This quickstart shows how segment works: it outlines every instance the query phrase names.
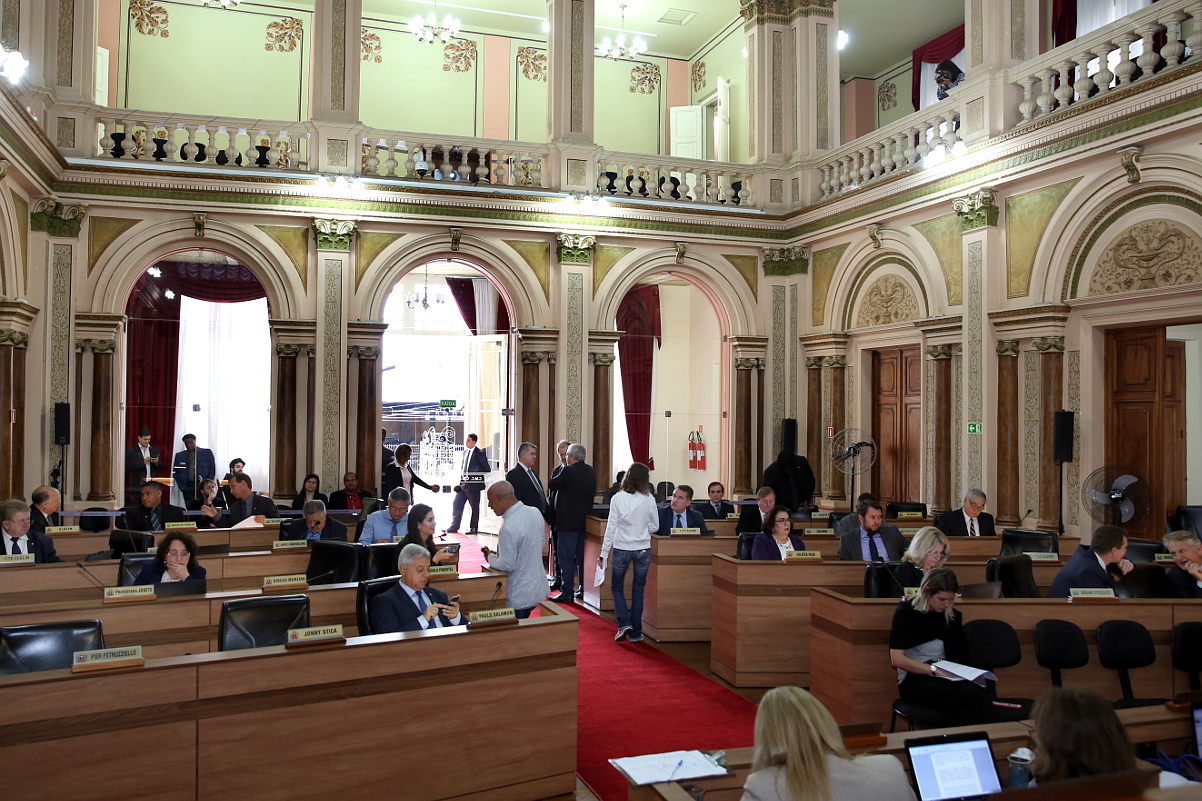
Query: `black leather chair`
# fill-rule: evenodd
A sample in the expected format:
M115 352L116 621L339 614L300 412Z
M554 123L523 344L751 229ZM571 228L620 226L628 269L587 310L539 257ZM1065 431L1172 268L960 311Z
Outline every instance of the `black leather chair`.
M111 532L109 538L109 547L113 552L113 558L118 558L127 553L144 553L155 549L154 535L146 532L136 532L122 529L118 529Z
M1191 621L1178 624L1172 631L1171 654L1174 668L1187 673L1191 692L1202 690L1202 682L1199 677L1202 672L1202 622Z
M1089 653L1084 634L1075 623L1057 619L1047 619L1037 622L1035 629L1035 648L1038 665L1051 670L1051 680L1054 687L1062 687L1062 670L1080 668L1089 663Z
M1202 539L1202 506L1178 506L1176 511L1174 525L1176 530L1185 530L1190 531L1196 536Z
M988 581L980 583L966 584L960 586L960 597L966 599L996 599L1002 597L1001 592L1002 586L1000 581Z
M126 553L120 557L117 587L133 586L137 577L147 564L153 562L156 557L156 552L148 553Z
M656 484L654 494L657 504L662 504L671 499L671 497L675 489L675 485L671 482L667 481L661 481Z
M890 729L890 733L895 732L897 719L899 716L906 720L910 731L914 731L915 723L925 728L946 728L956 725L956 719L949 715L911 702L898 699L893 702Z
M904 592L904 588L900 587L894 577L894 573L901 563L893 560L893 562L869 562L865 564L864 581L864 598L901 598Z
M102 626L99 620L59 622L0 627L0 675L6 675L71 668L74 652L104 648Z
M1056 533L1014 528L1003 529L1001 536L1002 538L999 556L1005 557L1023 553L1058 553L1058 537Z
M363 565L366 555L363 550L366 546L334 540L311 540L309 561L306 571L309 585L315 585L354 582L361 580L364 570Z
M752 549L755 538L760 532L750 531L738 532L738 538L736 558L740 560L751 560Z
M1097 631L1097 647L1100 661L1105 668L1118 672L1123 698L1113 703L1116 709L1161 705L1165 702L1164 698L1135 698L1132 690L1129 670L1151 666L1156 660L1155 646L1148 630L1139 622L1126 620L1110 620L1099 625Z
M400 543L390 543L388 544L377 544L363 548L366 553L364 579L368 581L375 579L399 575L397 563L400 547Z
M923 517L927 517L927 506L925 503L913 502L890 502L886 504L885 513L885 519L896 519L901 512L921 512Z
M999 669L1015 666L1021 662L1022 654L1019 640L1012 626L1004 621L991 619L980 619L964 623L964 633L968 642L968 665L993 672ZM1016 721L1029 719L1034 699L1026 698L997 698L996 682L986 681L986 690L991 700L999 703L1019 706L994 706L994 713L1001 721Z
M853 512L831 512L828 517L828 528L834 529L842 518Z
M1125 558L1134 563L1155 563L1155 555L1170 553L1160 540L1153 540L1133 538L1128 538L1128 549Z
M93 533L100 533L109 530L112 524L113 518L106 516L81 516L79 519L79 526L82 532ZM109 512L109 510L103 507L89 507L83 511L94 512Z
M310 606L308 596L302 595L264 596L227 601L222 604L218 635L218 651L227 651L286 644L288 629L310 627Z
M1172 598L1177 596L1168 580L1165 568L1158 564L1137 563L1130 572L1119 577L1115 583L1115 595L1121 598Z
M1042 597L1034 579L1032 560L1024 553L989 559L986 564L986 581L997 581L1001 583L1001 598L1038 598Z
M394 575L359 582L356 597L356 617L359 635L367 635L377 633L372 630L370 619L370 609L371 601L378 595L388 591L397 585L400 580L400 576Z

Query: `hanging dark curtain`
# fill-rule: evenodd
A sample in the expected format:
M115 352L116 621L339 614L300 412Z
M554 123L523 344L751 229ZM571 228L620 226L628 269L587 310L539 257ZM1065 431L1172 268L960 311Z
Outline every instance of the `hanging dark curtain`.
M638 285L630 290L623 299L616 314L616 328L626 333L617 341L628 435L633 461L642 463L654 470L654 464L649 452L652 381L655 349L662 341L659 289L657 285Z
M965 48L965 30L963 24L956 28L930 41L912 52L912 103L915 111L919 110L920 97L921 63L932 63L937 64L945 60L953 58ZM965 65L956 65L959 67L967 73Z
M1053 46L1059 46L1076 39L1077 13L1077 0L1053 0L1052 21Z
M477 308L475 298L475 281L488 279L477 279L469 277L444 277L444 279L465 323L473 336L480 333L477 315ZM506 333L510 326L510 319L506 303L503 297L499 297L497 307L496 333Z

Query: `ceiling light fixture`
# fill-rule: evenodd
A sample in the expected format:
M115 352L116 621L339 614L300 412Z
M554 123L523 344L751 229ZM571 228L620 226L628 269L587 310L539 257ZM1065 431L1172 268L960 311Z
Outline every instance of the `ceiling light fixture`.
M837 36L837 50L843 50L849 41L849 36L845 30L839 29Z
M206 7L219 7L223 9L235 8L242 0L201 0L201 4Z
M0 74L12 84L18 83L24 75L29 63L18 50L6 50L3 53L0 63Z
M435 1L435 11L430 12L424 20L419 13L409 22L409 30L420 42L431 43L439 41L446 44L460 32L460 21L449 14L445 16L440 24L437 17L438 3Z
M634 36L631 45L627 47L626 42L624 17L626 4L620 5L621 13L621 29L614 43L607 36L598 47L598 54L602 57L609 58L615 61L631 60L636 58L647 51L647 44L640 36Z

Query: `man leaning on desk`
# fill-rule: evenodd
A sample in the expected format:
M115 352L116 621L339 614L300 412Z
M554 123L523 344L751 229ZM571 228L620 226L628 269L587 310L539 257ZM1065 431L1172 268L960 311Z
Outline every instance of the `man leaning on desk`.
M302 505L303 517L290 521L281 530L281 540L297 540L320 539L347 541L347 526L339 521L329 518L324 502L317 500L311 500Z
M396 586L372 599L370 610L370 619L374 633L423 630L461 625L465 622L459 608L458 597L451 601L442 590L428 586L430 559L428 549L411 542L400 550L397 563L400 579Z
M229 490L232 497L228 512L222 519L221 527L232 527L248 517L254 517L261 524L268 518L278 517L277 507L269 498L253 493L252 489L253 485L250 476L244 473L232 473L229 482Z

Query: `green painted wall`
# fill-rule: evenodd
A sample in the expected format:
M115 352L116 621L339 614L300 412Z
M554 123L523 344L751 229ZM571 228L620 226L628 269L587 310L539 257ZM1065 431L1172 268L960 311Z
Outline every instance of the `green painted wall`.
M664 140L666 132L665 83L667 75L667 59L643 56L635 62L627 61L616 62L606 58L594 57L595 79L594 142L608 150L648 154L661 154L667 151ZM635 90L633 73L636 68L649 64L659 69L659 78L651 92L646 94Z
M512 39L510 61L510 124L511 138L519 141L534 142L546 142L548 138L547 111L548 89L546 63L547 50L545 44L526 40ZM545 59L538 62L528 61L524 70L519 60L519 51L524 48L530 48Z
M736 22L713 42L702 49L689 63L691 77L693 64L699 61L705 63L705 86L695 90L690 78L690 102L697 104L714 93L718 76L730 80L731 162L748 163L748 119L746 61L742 53L745 39L741 22Z
M905 64L897 66L874 79L874 86L878 100L876 107L877 127L884 127L914 112L912 101L912 71L908 59ZM881 86L886 83L891 83L895 86L896 104L892 109L883 110L879 102Z

